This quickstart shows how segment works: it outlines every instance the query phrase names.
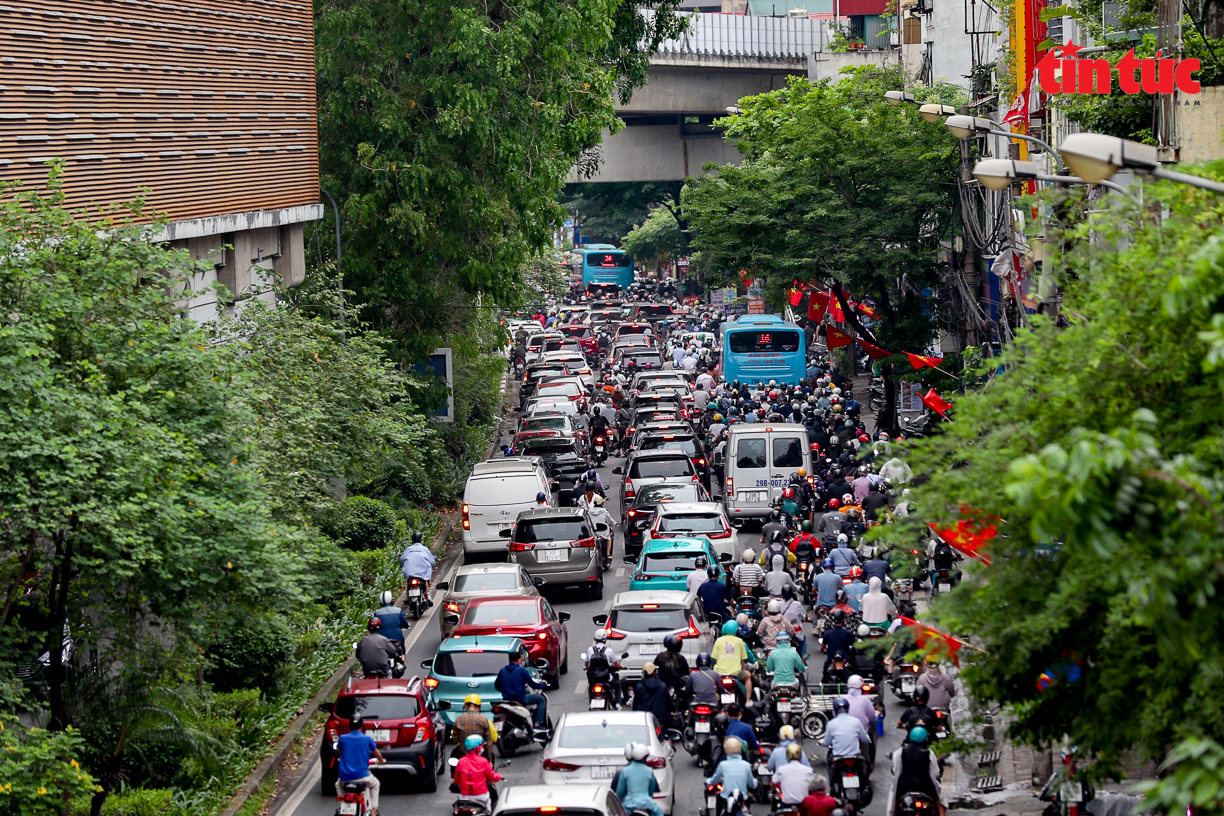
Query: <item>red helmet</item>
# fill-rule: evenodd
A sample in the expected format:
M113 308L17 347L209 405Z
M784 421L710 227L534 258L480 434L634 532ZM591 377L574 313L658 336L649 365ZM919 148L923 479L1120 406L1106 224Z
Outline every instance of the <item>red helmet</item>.
M858 440L861 442L866 443L870 441L869 436L865 433L863 433L858 436Z
M795 497L795 493L794 489L790 487L785 487L782 492L782 497L785 499L792 499Z
M863 575L863 569L859 566L852 566L849 574L851 578L861 578Z
M839 500L835 498L829 499L828 505L829 509L833 510L837 510L841 504Z
M371 631L379 631L382 626L382 621L376 617L372 617L368 622L368 629Z

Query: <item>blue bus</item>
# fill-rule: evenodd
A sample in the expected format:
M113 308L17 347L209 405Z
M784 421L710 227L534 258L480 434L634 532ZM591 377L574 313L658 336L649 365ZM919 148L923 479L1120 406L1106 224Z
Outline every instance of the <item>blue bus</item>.
M735 381L752 384L774 380L780 383L794 385L806 375L806 340L803 330L796 324L788 322L775 315L753 314L740 316L734 323L723 324L722 361L723 374L728 382Z
M583 287L589 292L608 291L615 289L625 290L633 283L634 277L633 261L624 251L609 244L588 244L576 248L573 252L573 268L575 277L580 276Z

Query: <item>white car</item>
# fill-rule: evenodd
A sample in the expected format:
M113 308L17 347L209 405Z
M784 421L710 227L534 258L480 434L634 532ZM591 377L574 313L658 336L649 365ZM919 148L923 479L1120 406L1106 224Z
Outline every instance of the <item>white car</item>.
M519 785L502 789L493 816L539 816L544 813L560 816L626 816L626 812L619 800L608 785L579 785L567 787L542 785Z
M627 764L624 754L625 743L635 742L647 745L651 752L646 764L653 769L659 790L654 796L655 803L668 815L673 811L675 781L673 762L675 752L671 742L659 736L661 729L657 720L647 712L621 711L566 712L557 723L552 739L546 747L542 756L542 782L546 785L608 785L616 772Z
M607 632L609 646L619 654L628 654L620 659L625 668L620 671L622 679L636 682L641 678L643 665L653 661L664 648L663 643L668 635L675 634L681 639L681 651L690 666L695 665L698 654L711 651L713 638L701 601L696 594L677 590L632 590L616 594L609 612L593 616L593 622Z
M658 538L674 538L678 536L706 538L720 556L725 553L730 554L734 563L739 563L741 552L737 530L728 519L722 504L717 502L685 503L668 502L660 505L650 526L643 531L643 542Z

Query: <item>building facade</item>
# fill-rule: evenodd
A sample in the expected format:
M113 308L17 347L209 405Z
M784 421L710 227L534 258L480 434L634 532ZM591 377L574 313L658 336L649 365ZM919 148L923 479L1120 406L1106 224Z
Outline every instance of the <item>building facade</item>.
M71 0L25 0L18 6L0 5L0 180L35 189L44 183L51 161L62 161L67 207L91 209L144 197L147 220L166 220L161 238L207 263L209 271L196 275L184 295L183 312L200 321L228 313L252 297L270 299L273 281L295 286L304 277L303 224L323 216L319 190L312 7L309 0ZM217 281L231 293L224 302L203 291Z

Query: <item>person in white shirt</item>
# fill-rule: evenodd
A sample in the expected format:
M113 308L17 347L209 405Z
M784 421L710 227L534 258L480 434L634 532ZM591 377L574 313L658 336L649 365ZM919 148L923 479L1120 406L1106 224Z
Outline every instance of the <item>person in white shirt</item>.
M693 357L691 353L687 353L684 358L680 362L681 368L686 372L692 373L696 369L697 361L695 357Z
M707 560L704 555L700 555L695 559L694 570L687 576L686 583L686 592L693 593L708 579L707 568Z
M710 392L715 389L715 379L708 371L704 371L696 377L695 383L697 388Z

